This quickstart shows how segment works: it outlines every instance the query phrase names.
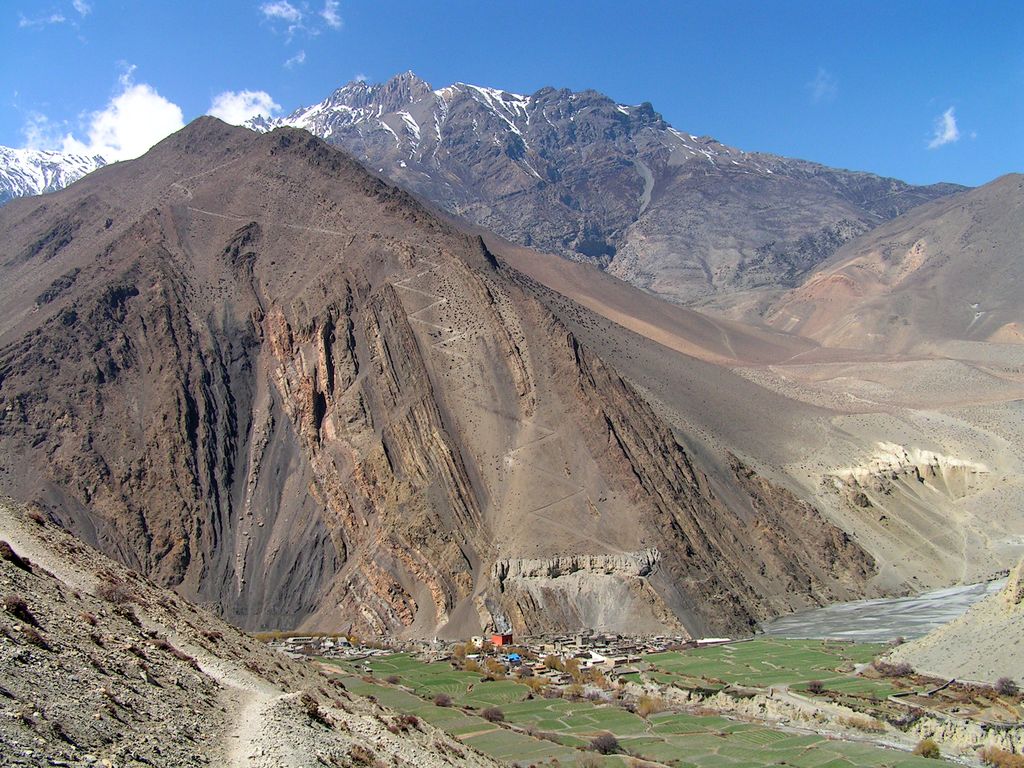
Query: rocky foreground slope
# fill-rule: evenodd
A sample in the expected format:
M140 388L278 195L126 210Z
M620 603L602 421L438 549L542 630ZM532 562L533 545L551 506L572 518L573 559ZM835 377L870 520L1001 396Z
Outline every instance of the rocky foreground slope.
M791 286L848 240L916 206L962 189L956 185L913 186L900 181L767 154L747 152L673 128L649 103L622 106L600 92L544 88L529 96L459 82L436 90L409 71L380 84L351 82L318 103L271 122L258 117L250 125L258 130L285 125L303 128L346 150L392 180L454 214L523 245L599 265L618 277L672 300L689 301L708 295L759 287Z
M630 383L569 331L562 317L591 326L594 318L577 305L553 313L536 284L501 263L488 249L305 131L284 128L262 136L204 117L138 159L102 169L54 196L14 201L0 210L0 486L51 511L62 525L142 573L248 627L321 626L358 632L463 636L493 625L532 631L588 626L635 631L741 632L773 613L862 594L876 566L869 554L814 509L728 453L694 455ZM607 567L652 551L650 569ZM555 561L543 572L516 562Z
M410 725L400 715L348 692L304 662L292 660L102 556L51 523L40 510L27 511L0 501L0 726L0 765L227 766L290 768L363 765L414 766L492 766L494 762L423 722Z

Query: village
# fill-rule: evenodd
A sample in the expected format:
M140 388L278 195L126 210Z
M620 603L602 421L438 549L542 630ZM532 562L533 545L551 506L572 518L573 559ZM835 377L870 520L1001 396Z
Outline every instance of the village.
M734 642L729 638L704 638L695 640L681 636L663 635L626 635L589 630L573 634L543 635L516 639L512 633L495 633L485 636L474 636L463 642L441 641L406 641L400 640L363 642L344 635L296 635L268 638L270 647L293 658L306 657L355 662L404 652L427 662L451 662L461 668L521 677L537 677L556 685L567 685L577 681L580 672L599 673L612 680L624 675L637 673L643 655L668 651L679 651Z

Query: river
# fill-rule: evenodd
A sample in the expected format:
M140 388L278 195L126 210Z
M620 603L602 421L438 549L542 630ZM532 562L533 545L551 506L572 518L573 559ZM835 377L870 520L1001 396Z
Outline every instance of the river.
M810 609L777 618L761 625L765 634L779 637L808 639L827 638L845 638L866 642L886 642L901 636L910 639L921 636L961 615L972 605L988 595L998 592L1006 583L1006 579L942 589L902 598L865 600L833 604L822 608Z

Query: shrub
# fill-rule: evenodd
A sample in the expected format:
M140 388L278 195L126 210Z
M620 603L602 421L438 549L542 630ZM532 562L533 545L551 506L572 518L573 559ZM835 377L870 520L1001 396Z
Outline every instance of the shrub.
M812 680L807 683L807 689L810 693L815 694L821 694L825 689L824 683L819 680Z
M397 685L402 681L398 675L391 675L386 678L386 682L393 685Z
M127 651L141 659L146 660L147 657L143 649L134 644L133 644L128 646Z
M132 600L133 595L125 583L112 575L106 574L100 583L96 586L96 596L115 605L122 605Z
M22 636L29 643L45 650L50 650L51 648L45 638L33 627L25 627L22 632Z
M664 709L664 703L645 694L638 699L635 709L636 714L646 719L649 715L658 713Z
M983 762L996 768L1024 768L1024 755L1017 754L992 746L983 748L979 753L979 756Z
M913 667L907 662L891 663L878 659L873 662L872 665L876 672L884 677L901 677L913 674Z
M930 738L924 738L914 747L913 754L932 759L938 759L942 756L939 748L935 741Z
M308 692L303 692L300 698L300 704L305 714L313 721L329 726L330 724L326 714L320 707L319 703L315 697Z
M31 573L31 565L29 560L18 555L13 549L7 541L0 540L0 558L9 562L20 569Z
M487 707L480 713L483 718L489 722L496 723L503 722L505 718L503 711L496 707Z
M203 630L201 633L203 637L209 641L213 642L217 642L223 638L223 633L218 630Z
M996 682L995 687L996 692L1003 696L1014 697L1018 695L1019 691L1018 685L1013 679L1004 676L999 678Z
M37 620L31 612L24 598L14 594L5 596L3 603L6 612L23 622L33 627L38 627L39 625Z
M603 755L608 755L620 752L621 748L617 738L612 733L602 733L593 738L590 743L590 749Z
M545 668L558 671L561 671L563 668L561 660L556 655L549 655L544 658L543 665L544 663Z
M373 765L376 761L376 756L374 752L368 748L360 744L354 744L349 748L348 757L353 765Z
M540 692L549 685L548 681L542 678L536 677L525 677L522 681L531 691L533 693L538 693Z
M465 662L464 670L468 672L480 672L481 668L478 662L474 659L470 659Z
M451 696L445 693L439 693L434 696L433 701L434 704L439 707L449 707L452 705L452 701Z
M84 611L79 614L79 618L85 623L91 626L95 627L97 624L97 619L95 615L89 612L84 612Z
M33 508L26 515L29 520L40 525L44 525L47 521L47 517L43 511L37 508Z
M886 732L885 724L874 718L866 716L857 715L839 716L839 722L843 725L850 728L867 732L878 733Z

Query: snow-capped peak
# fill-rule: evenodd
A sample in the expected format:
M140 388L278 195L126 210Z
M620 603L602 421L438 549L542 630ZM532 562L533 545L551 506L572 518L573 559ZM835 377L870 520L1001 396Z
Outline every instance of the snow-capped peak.
M54 151L19 148L0 147L0 205L13 198L44 193L57 190L67 186L88 173L106 164L102 157L73 154Z

